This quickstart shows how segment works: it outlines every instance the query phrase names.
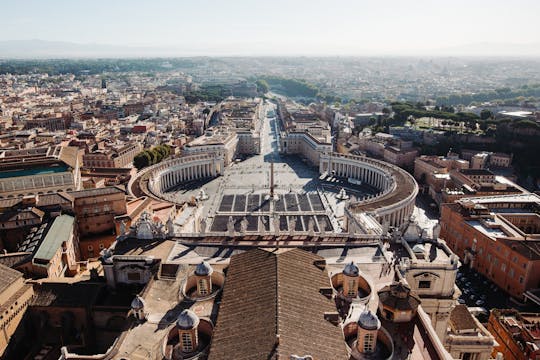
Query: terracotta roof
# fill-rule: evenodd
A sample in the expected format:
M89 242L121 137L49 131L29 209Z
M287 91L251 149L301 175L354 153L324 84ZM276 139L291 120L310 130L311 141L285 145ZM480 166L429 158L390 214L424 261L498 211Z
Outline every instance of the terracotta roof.
M19 278L23 276L24 275L20 272L0 264L0 293L4 291L7 288Z
M513 250L517 252L521 255L531 260L540 260L540 240L514 240L510 239L498 238L497 240Z
M310 355L319 360L348 359L346 348L341 330L324 319L324 312L335 312L336 308L332 301L320 294L319 289L330 285L328 274L314 265L314 261L324 259L320 256L298 249L275 251L255 249L231 257L209 356L208 360L221 359L287 359L294 354L301 356Z
M69 192L69 196L70 195L75 199L86 197L90 197L120 193L125 193L125 189L121 186L117 185L115 186L111 186L100 188L90 189L77 191Z
M476 323L468 309L466 305L458 304L452 311L450 315L450 321L451 325L454 329L458 331L463 330L472 330L478 327Z
M398 310L416 310L421 302L420 298L406 285L401 283L396 284L388 285L384 287L378 292L379 300L385 306Z
M46 282L34 285L34 290L35 294L29 306L72 307L84 307L89 306L95 303L98 296L105 286L104 284L88 283L78 282L80 283L49 283Z
M46 206L57 205L61 204L72 203L73 199L72 196L65 192L57 192L59 193L46 194L42 194L38 195L37 200L37 206Z

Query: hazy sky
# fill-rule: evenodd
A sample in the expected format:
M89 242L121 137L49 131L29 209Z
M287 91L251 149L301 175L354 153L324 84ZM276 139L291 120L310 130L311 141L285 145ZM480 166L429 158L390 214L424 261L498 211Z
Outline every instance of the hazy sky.
M0 41L38 39L43 40L138 46L172 47L201 53L262 54L323 54L408 53L410 49L428 51L475 43L540 43L540 0L335 0L331 1L305 0L272 0L268 1L228 0L128 0L0 0L1 26Z

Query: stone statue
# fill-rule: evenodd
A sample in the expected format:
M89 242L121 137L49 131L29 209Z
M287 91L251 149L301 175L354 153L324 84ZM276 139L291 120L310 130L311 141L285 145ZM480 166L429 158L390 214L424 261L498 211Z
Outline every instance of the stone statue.
M120 224L120 229L119 227L120 234L118 235L124 235L126 232L126 221L124 220L122 220Z
M150 219L149 215L145 210L141 215L137 223L136 230L136 238L146 240L155 238L154 237L153 230L153 225Z
M169 237L173 237L175 232L174 229L173 217L169 217L166 224L167 228L167 233Z
M232 216L229 216L227 226L227 231L231 236L234 235L235 229L235 222Z
M289 230L291 233L295 232L296 228L297 217L295 216L291 216L289 219Z
M247 230L248 225L249 223L245 215L241 221L240 226L240 230L243 235Z
M279 234L280 230L280 226L279 215L275 214L273 218L274 230L276 235Z
M200 230L200 233L203 234L206 232L206 218L202 217L200 220L199 226Z
M325 235L326 231L326 221L322 221L319 223L320 233L321 235Z
M315 224L313 218L314 217L310 217L309 221L308 222L308 234L311 236L315 235L314 234Z

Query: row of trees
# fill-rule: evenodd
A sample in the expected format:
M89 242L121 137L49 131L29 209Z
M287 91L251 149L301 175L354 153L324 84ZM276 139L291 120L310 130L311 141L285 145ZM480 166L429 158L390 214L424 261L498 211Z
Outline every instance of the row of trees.
M479 118L476 114L472 113L459 112L457 113L447 111L454 109L447 107L440 107L438 111L437 109L431 110L427 110L423 107L417 106L411 103L399 102L395 102L391 104L394 112L394 120L404 123L411 116L416 118L427 117L456 121L472 122L478 120Z
M272 89L283 93L284 95L294 97L309 97L313 98L317 97L319 93L319 89L314 85L304 80L289 78L285 78L277 76L264 76L259 78L256 83L260 83L260 80L264 80L267 85Z
M191 91L184 94L185 99L189 103L195 103L201 101L205 101L218 102L222 100L228 96L232 95L231 90L226 88L225 85L218 85L205 85L201 86L198 90Z
M437 104L458 105L468 105L474 102L478 103L498 100L502 101L509 100L516 100L521 97L540 98L540 84L533 84L531 85L524 85L518 88L512 89L508 87L496 89L493 91L483 92L472 94L454 94L437 98Z
M179 58L166 59L171 67L163 67L164 59L154 58L156 59L62 59L24 60L12 59L0 61L0 74L7 74L48 73L49 75L68 74L80 75L95 74L100 74L106 72L124 72L135 71L146 72L167 71L171 68L191 68L198 65L197 59Z
M164 144L153 147L152 149L147 149L135 155L133 162L134 166L139 170L145 167L156 164L160 162L166 158L171 154L171 149L167 144Z

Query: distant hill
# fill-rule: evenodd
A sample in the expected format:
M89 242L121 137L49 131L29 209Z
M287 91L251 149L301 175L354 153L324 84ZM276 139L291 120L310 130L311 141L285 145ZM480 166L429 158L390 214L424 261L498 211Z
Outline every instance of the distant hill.
M481 43L473 43L464 45L442 48L430 51L430 55L439 55L444 56L448 55L455 56L501 56L508 57L519 56L517 57L526 56L540 56L540 42L523 44L509 43L488 43L485 42Z
M266 50L259 54L257 50L249 51L239 50L238 44L230 45L224 44L213 46L180 44L168 46L136 46L100 44L90 43L86 44L60 41L35 40L26 40L0 41L0 59L13 58L29 59L34 58L42 59L47 58L112 58L127 57L131 58L144 57L163 57L202 56L228 56L245 55L252 56L263 55L286 56L288 54L271 54ZM357 54L340 54L338 55L385 56L467 56L540 57L540 42L526 44L504 43L477 43L451 47L442 47L431 50L419 50L411 49L404 51L394 51L390 48L384 51L370 51L366 48ZM245 44L240 47L249 47L251 44ZM334 54L317 54L326 56Z
M171 55L167 48L163 48L122 46L102 44L85 44L57 41L33 40L21 40L19 41L0 41L0 58L75 58L118 57L133 57L164 56Z

